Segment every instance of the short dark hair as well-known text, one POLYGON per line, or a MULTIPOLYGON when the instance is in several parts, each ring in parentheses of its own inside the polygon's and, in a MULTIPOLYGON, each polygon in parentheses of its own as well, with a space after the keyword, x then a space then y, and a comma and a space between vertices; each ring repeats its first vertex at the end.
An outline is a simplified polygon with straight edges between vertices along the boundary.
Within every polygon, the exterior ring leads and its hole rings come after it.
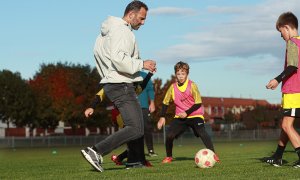
POLYGON ((146 4, 138 0, 133 0, 132 2, 128 4, 124 12, 124 16, 128 14, 130 11, 134 11, 136 12, 140 11, 141 8, 144 8, 147 12, 148 10, 148 8, 146 4))
POLYGON ((181 69, 186 71, 188 75, 189 73, 189 65, 187 63, 180 61, 177 63, 176 64, 174 67, 175 74, 177 74, 175 73, 181 69))
POLYGON ((282 13, 279 17, 276 23, 276 28, 279 32, 279 28, 284 26, 287 25, 294 29, 294 28, 298 30, 298 20, 296 16, 291 12, 284 12, 286 13, 282 13))

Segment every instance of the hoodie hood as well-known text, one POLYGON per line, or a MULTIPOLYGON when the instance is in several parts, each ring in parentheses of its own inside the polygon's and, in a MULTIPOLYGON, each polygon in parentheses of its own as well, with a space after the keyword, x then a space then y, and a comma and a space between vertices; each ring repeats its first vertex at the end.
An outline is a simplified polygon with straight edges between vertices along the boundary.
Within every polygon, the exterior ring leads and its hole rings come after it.
POLYGON ((122 25, 128 26, 129 29, 132 30, 130 24, 129 24, 121 18, 112 16, 110 16, 102 23, 101 30, 101 34, 102 36, 106 36, 110 31, 111 29, 119 26, 124 26, 122 25))
POLYGON ((96 60, 96 66, 99 73, 101 77, 101 83, 130 83, 140 81, 142 80, 138 73, 143 67, 143 62, 139 56, 139 52, 135 37, 130 24, 121 18, 110 16, 102 23, 101 31, 96 40, 94 48, 94 56, 96 60))

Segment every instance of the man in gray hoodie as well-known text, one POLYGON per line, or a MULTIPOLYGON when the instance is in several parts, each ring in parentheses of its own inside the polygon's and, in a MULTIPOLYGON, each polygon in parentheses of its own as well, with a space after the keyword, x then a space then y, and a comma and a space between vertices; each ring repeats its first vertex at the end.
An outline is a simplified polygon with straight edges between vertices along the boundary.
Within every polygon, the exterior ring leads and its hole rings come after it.
POLYGON ((121 145, 128 142, 139 138, 144 135, 144 129, 142 111, 136 95, 133 83, 142 81, 142 78, 139 73, 143 69, 151 71, 151 72, 156 71, 156 62, 152 60, 142 60, 139 55, 139 52, 135 36, 132 30, 138 30, 140 26, 144 24, 146 19, 148 9, 147 5, 140 1, 133 1, 126 6, 123 18, 111 17, 104 21, 101 28, 101 34, 97 37, 94 49, 94 55, 96 62, 96 66, 101 78, 100 84, 102 84, 106 95, 114 104, 120 112, 125 126, 124 128, 109 136, 107 138, 91 147, 81 150, 83 157, 98 171, 102 172, 103 170, 102 163, 103 159, 102 157, 121 145))

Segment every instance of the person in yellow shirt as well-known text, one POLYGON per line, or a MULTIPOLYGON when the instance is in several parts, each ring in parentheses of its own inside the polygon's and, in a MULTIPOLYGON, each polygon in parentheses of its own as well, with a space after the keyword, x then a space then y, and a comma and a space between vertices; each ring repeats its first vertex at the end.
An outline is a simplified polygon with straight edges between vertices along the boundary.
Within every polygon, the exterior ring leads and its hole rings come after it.
POLYGON ((167 156, 163 159, 162 163, 171 163, 173 159, 172 148, 173 150, 173 142, 175 138, 178 138, 189 126, 193 131, 195 136, 201 138, 205 146, 210 150, 214 151, 214 147, 210 137, 206 131, 204 125, 204 113, 200 93, 198 89, 196 84, 192 81, 188 79, 189 69, 189 65, 186 63, 180 61, 175 65, 174 70, 175 70, 176 82, 171 85, 166 93, 163 101, 161 113, 160 118, 157 124, 158 129, 161 129, 164 124, 165 126, 165 115, 169 104, 172 100, 176 107, 174 120, 171 123, 169 127, 167 132, 166 143, 166 154, 167 156))

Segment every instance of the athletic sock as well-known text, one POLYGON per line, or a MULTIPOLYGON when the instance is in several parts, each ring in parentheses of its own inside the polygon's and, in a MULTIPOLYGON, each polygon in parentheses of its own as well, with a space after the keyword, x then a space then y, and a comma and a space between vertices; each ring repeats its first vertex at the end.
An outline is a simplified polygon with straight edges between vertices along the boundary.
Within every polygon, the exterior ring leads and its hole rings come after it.
POLYGON ((117 156, 120 162, 121 160, 121 163, 124 159, 128 157, 128 151, 126 150, 124 151, 120 154, 117 156))
POLYGON ((173 142, 173 139, 167 139, 166 142, 165 146, 166 148, 166 153, 167 157, 172 157, 173 142))
POLYGON ((210 137, 206 131, 204 127, 201 127, 200 133, 199 135, 201 139, 206 147, 207 148, 213 151, 214 152, 215 152, 213 144, 210 137))
POLYGON ((298 155, 299 161, 300 159, 300 147, 296 147, 298 148, 295 148, 295 151, 298 155))
POLYGON ((277 159, 282 159, 283 153, 286 147, 287 146, 282 146, 278 145, 276 151, 273 156, 277 159))

